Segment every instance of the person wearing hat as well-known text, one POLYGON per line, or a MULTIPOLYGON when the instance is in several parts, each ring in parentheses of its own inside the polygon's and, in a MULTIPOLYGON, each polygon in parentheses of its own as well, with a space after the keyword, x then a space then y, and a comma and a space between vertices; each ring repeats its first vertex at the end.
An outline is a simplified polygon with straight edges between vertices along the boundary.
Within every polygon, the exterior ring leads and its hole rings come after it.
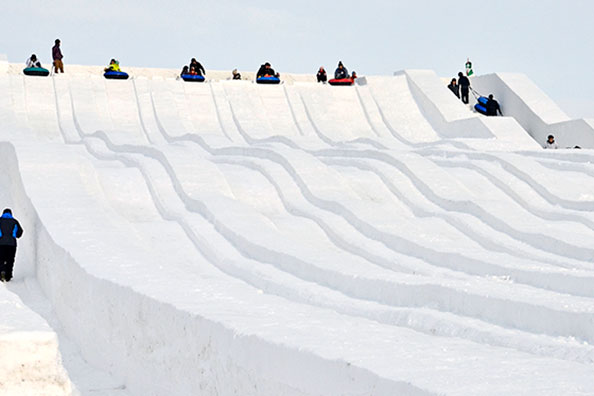
POLYGON ((348 70, 346 68, 341 61, 339 61, 337 69, 335 71, 335 79, 344 79, 349 78, 348 70))
POLYGON ((17 220, 13 218, 11 209, 5 208, 0 219, 0 281, 10 281, 12 278, 13 269, 17 246, 17 239, 21 237, 23 233, 23 229, 17 220))
POLYGON ((53 64, 55 73, 58 73, 59 70, 62 73, 64 73, 64 69, 63 62, 62 63, 63 56, 61 52, 60 45, 61 43, 59 39, 55 39, 55 44, 52 48, 52 52, 53 64))
POLYGON ((40 62, 37 58, 35 54, 32 54, 30 58, 26 60, 26 67, 29 68, 41 68, 41 64, 40 62))
POLYGON ((548 135, 548 137, 544 147, 546 149, 558 149, 558 146, 553 135, 548 135))
POLYGON ((264 63, 266 64, 261 65, 257 73, 256 78, 258 78, 266 76, 274 76, 278 77, 279 75, 271 68, 271 64, 268 62, 264 63))

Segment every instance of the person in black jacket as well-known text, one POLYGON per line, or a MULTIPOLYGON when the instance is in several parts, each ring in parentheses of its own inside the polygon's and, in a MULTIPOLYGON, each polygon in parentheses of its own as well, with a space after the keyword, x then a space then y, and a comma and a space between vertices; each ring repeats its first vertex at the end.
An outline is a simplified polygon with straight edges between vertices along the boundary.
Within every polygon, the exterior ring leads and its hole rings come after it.
POLYGON ((470 83, 469 79, 465 76, 464 76, 462 72, 459 72, 458 75, 459 79, 458 80, 458 85, 460 86, 461 94, 461 99, 463 103, 468 104, 469 102, 469 93, 470 83))
POLYGON ((11 209, 5 208, 0 219, 0 281, 9 281, 12 279, 12 275, 17 246, 17 242, 16 239, 21 237, 23 233, 23 230, 18 221, 13 218, 11 209))
POLYGON ((497 116, 497 111, 501 116, 502 114, 498 102, 494 99, 492 94, 490 94, 488 98, 488 100, 486 104, 487 116, 497 116))
POLYGON ((460 98, 459 85, 457 84, 457 80, 454 78, 453 78, 448 86, 449 89, 455 94, 458 99, 460 98))
POLYGON ((349 78, 348 70, 346 68, 341 61, 339 61, 337 69, 335 71, 335 79, 344 79, 349 78))
POLYGON ((206 75, 205 70, 201 64, 194 58, 192 58, 189 66, 189 70, 190 74, 203 76, 206 75))
POLYGON ((325 84, 327 81, 327 74, 323 66, 321 66, 318 71, 317 74, 317 82, 321 82, 325 84))
POLYGON ((267 62, 265 64, 261 65, 260 69, 258 70, 256 78, 258 78, 266 76, 271 76, 279 77, 279 73, 275 73, 274 69, 271 68, 271 64, 267 62))

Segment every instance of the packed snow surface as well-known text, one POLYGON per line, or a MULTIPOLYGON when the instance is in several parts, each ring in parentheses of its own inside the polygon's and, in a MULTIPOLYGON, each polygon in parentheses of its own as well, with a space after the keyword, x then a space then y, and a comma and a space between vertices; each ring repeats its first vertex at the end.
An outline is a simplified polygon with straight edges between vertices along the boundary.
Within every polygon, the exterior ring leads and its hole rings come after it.
MULTIPOLYGON (((472 112, 450 93, 433 71, 409 70, 390 76, 362 78, 353 88, 319 85, 302 76, 285 76, 286 83, 275 87, 211 77, 203 85, 176 80, 174 71, 132 71, 130 81, 103 80, 99 68, 73 67, 62 75, 45 78, 20 76, 17 66, 4 64, 0 78, 0 204, 10 207, 26 229, 18 250, 14 284, 0 286, 0 301, 6 314, 0 320, 0 349, 22 357, 26 346, 42 361, 43 374, 26 372, 43 391, 30 394, 147 395, 594 395, 594 153, 589 150, 542 150, 518 117, 485 118, 472 112)), ((519 100, 509 112, 530 108, 530 103, 519 100)), ((506 76, 493 76, 483 84, 503 84, 506 76)))

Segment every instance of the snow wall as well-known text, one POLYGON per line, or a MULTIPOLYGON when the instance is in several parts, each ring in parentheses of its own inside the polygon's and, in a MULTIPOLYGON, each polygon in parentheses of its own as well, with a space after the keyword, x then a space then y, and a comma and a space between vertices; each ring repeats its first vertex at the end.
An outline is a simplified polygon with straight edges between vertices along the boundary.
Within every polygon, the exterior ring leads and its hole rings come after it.
POLYGON ((588 119, 571 119, 542 91, 525 75, 514 73, 496 73, 472 78, 472 86, 485 97, 492 93, 500 104, 503 114, 513 118, 543 147, 548 135, 554 135, 560 148, 571 148, 578 146, 585 148, 594 148, 594 120, 588 119))

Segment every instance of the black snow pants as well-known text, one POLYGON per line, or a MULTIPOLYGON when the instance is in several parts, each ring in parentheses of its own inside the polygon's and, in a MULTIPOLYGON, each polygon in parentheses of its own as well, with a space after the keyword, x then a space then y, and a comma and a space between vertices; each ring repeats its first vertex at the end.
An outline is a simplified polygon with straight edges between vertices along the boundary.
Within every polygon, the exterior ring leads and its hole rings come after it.
POLYGON ((17 246, 0 245, 0 273, 4 271, 4 279, 7 281, 11 280, 12 278, 13 269, 17 246))
POLYGON ((466 87, 462 86, 461 89, 461 99, 463 103, 468 104, 469 102, 469 87, 466 87))

